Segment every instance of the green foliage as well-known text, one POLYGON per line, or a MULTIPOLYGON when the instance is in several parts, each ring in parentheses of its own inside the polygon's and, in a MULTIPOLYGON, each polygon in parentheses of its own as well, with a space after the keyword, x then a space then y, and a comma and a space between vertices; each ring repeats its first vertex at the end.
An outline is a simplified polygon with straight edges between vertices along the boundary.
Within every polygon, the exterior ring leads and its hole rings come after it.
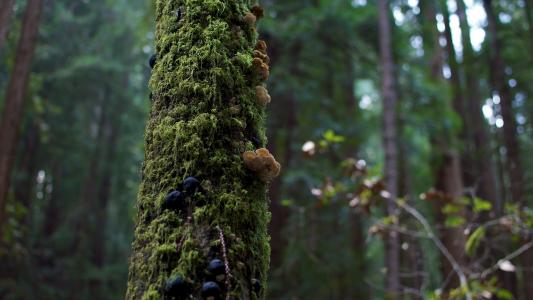
POLYGON ((485 228, 482 226, 480 227, 479 227, 469 236, 467 241, 465 245, 465 251, 468 256, 473 256, 478 249, 479 245, 480 245, 482 240, 485 238, 486 232, 485 228))

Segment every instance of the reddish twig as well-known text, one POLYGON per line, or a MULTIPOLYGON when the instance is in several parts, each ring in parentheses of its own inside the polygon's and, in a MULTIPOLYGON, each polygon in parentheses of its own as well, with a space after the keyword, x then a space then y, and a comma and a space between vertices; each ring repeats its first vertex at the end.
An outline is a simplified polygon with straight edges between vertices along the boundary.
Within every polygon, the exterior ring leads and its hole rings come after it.
POLYGON ((216 227, 219 233, 219 237, 221 242, 222 252, 224 261, 226 277, 225 283, 227 289, 226 300, 229 300, 230 298, 229 294, 231 289, 231 284, 230 279, 231 275, 228 261, 227 256, 227 251, 224 236, 222 229, 218 226, 216 227))

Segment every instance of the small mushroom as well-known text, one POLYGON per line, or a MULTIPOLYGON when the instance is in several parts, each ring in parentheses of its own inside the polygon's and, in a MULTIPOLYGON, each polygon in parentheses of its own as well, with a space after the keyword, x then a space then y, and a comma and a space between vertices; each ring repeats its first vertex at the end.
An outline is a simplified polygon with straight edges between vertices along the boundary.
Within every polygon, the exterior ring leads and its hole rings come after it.
POLYGON ((256 16, 257 20, 261 19, 264 15, 264 8, 258 4, 256 4, 249 10, 256 16))
POLYGON ((265 106, 269 103, 271 102, 271 97, 268 92, 268 91, 265 87, 260 85, 261 86, 256 86, 256 101, 259 105, 264 107, 265 106))
POLYGON ((251 27, 255 26, 255 24, 257 20, 257 18, 253 13, 249 12, 244 16, 244 21, 251 27))
POLYGON ((266 148, 262 148, 255 151, 247 151, 243 153, 243 157, 246 167, 257 174, 258 178, 262 181, 266 183, 271 181, 280 174, 281 167, 280 165, 266 148))
POLYGON ((258 76, 261 80, 266 81, 268 78, 270 74, 269 68, 267 64, 263 62, 263 60, 259 58, 255 58, 252 60, 252 64, 254 72, 254 73, 258 75, 258 76))
POLYGON ((264 54, 268 53, 267 52, 267 45, 265 41, 263 40, 259 40, 256 45, 256 48, 254 48, 264 54))

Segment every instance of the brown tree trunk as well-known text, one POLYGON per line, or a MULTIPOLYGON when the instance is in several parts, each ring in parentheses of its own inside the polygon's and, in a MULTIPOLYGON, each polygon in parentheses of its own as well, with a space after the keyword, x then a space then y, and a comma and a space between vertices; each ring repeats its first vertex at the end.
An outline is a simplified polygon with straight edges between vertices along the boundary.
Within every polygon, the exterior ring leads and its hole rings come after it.
MULTIPOLYGON (((443 243, 450 253, 461 267, 466 265, 465 246, 466 241, 462 226, 448 228, 444 226, 447 216, 442 213, 444 206, 449 203, 454 204, 462 196, 463 186, 461 176, 461 167, 459 157, 452 149, 442 154, 442 161, 437 173, 436 189, 444 194, 446 199, 440 199, 436 202, 437 214, 437 220, 440 225, 440 237, 443 243)), ((459 286, 459 279, 455 274, 452 266, 446 258, 442 257, 442 270, 443 278, 451 278, 444 290, 448 290, 459 286)))
MULTIPOLYGON (((421 5, 421 10, 423 14, 423 38, 428 41, 424 43, 424 49, 427 54, 426 60, 430 62, 430 77, 437 84, 446 84, 442 75, 445 58, 445 54, 447 54, 451 71, 449 83, 452 87, 453 93, 453 100, 451 104, 458 115, 464 120, 463 100, 461 94, 461 87, 453 45, 451 41, 451 32, 449 26, 447 7, 444 2, 440 2, 445 20, 445 36, 448 44, 444 50, 439 45, 440 34, 437 29, 436 18, 437 7, 435 2, 428 1, 421 5)), ((431 138, 436 160, 438 164, 435 170, 435 181, 436 189, 444 195, 453 203, 463 195, 462 167, 459 153, 453 148, 457 146, 457 133, 444 129, 431 138)), ((442 199, 438 199, 435 203, 437 222, 440 228, 439 235, 444 245, 461 266, 465 265, 464 247, 465 237, 461 227, 447 228, 444 225, 447 217, 442 210, 447 203, 442 199)), ((443 279, 451 279, 445 287, 445 291, 459 286, 459 279, 455 276, 453 268, 448 260, 443 255, 440 260, 443 279)))
MULTIPOLYGON (((500 39, 498 36, 498 22, 493 9, 491 0, 484 0, 483 3, 487 16, 488 32, 488 36, 490 48, 490 58, 491 80, 493 90, 500 96, 500 111, 504 122, 503 129, 503 141, 506 151, 506 166, 509 176, 509 182, 511 201, 518 204, 520 206, 524 206, 524 172, 522 168, 520 154, 520 147, 518 139, 516 120, 513 110, 513 101, 510 89, 507 83, 505 72, 505 63, 501 54, 502 48, 500 39)), ((524 278, 524 291, 526 299, 533 299, 533 285, 528 282, 532 275, 531 268, 531 263, 533 260, 533 250, 529 250, 521 256, 521 265, 523 272, 522 278, 524 278)))
POLYGON ((505 64, 501 55, 501 43, 498 36, 497 20, 492 9, 491 0, 484 0, 483 2, 487 14, 488 34, 491 49, 490 54, 490 65, 493 89, 500 96, 500 102, 501 112, 504 123, 503 127, 504 139, 504 143, 506 150, 507 166, 510 178, 510 189, 513 202, 523 206, 524 177, 524 173, 522 169, 520 157, 520 148, 518 140, 515 115, 512 108, 513 100, 505 75, 505 64))
MULTIPOLYGON (((113 173, 110 164, 106 163, 101 168, 101 174, 98 175, 99 181, 97 188, 96 198, 91 200, 91 211, 94 215, 94 219, 91 225, 91 259, 93 266, 102 269, 105 265, 106 251, 105 235, 107 227, 107 210, 111 194, 113 173)), ((104 118, 103 127, 103 137, 102 139, 104 151, 99 159, 105 162, 110 162, 114 160, 116 156, 117 136, 119 123, 113 121, 119 118, 119 114, 112 112, 104 118)), ((90 294, 95 299, 103 297, 102 283, 102 279, 93 279, 90 283, 90 294)))
MULTIPOLYGON (((294 141, 293 136, 296 125, 296 103, 291 94, 280 95, 273 97, 278 100, 271 103, 271 107, 272 115, 277 117, 268 131, 269 150, 273 153, 277 153, 282 160, 280 162, 286 169, 290 166, 292 158, 291 143, 294 141)), ((289 217, 289 208, 282 205, 283 171, 281 175, 272 182, 268 192, 271 203, 270 208, 272 216, 269 226, 271 253, 271 268, 274 272, 283 262, 283 252, 287 244, 287 240, 284 234, 284 229, 289 217)), ((282 46, 278 40, 267 36, 266 40, 270 47, 270 54, 272 65, 275 68, 280 57, 279 50, 282 46)), ((296 62, 300 50, 298 48, 290 54, 295 56, 293 62, 296 62)), ((291 66, 292 72, 297 72, 296 63, 291 66)))
MULTIPOLYGON (((383 112, 383 140, 385 155, 385 177, 387 190, 389 191, 391 201, 387 202, 387 213, 390 215, 398 215, 397 207, 394 202, 397 197, 398 170, 397 153, 397 119, 396 106, 398 97, 396 89, 395 68, 392 51, 392 46, 391 27, 390 23, 388 1, 384 0, 378 0, 379 22, 379 33, 380 55, 382 78, 383 112)), ((385 262, 387 270, 387 278, 386 283, 388 298, 397 300, 400 296, 399 265, 399 237, 397 231, 391 230, 386 239, 386 253, 385 262)))
POLYGON ((36 43, 43 0, 29 0, 27 4, 26 10, 23 22, 21 35, 17 49, 17 53, 14 66, 6 94, 2 118, 0 125, 0 159, 0 233, 2 230, 2 224, 4 220, 4 215, 10 181, 15 155, 15 151, 19 136, 19 129, 23 113, 24 102, 31 68, 31 63, 33 56, 36 43))
POLYGON ((13 10, 14 0, 2 0, 2 2, 0 5, 0 50, 1 50, 5 41, 6 40, 9 29, 10 20, 13 13, 13 10))
POLYGON ((14 193, 16 201, 20 202, 27 210, 23 223, 28 227, 30 225, 32 218, 31 216, 32 212, 32 203, 33 195, 36 182, 37 160, 36 154, 39 148, 40 144, 39 128, 35 122, 30 121, 25 138, 24 145, 24 152, 21 156, 20 162, 18 168, 21 172, 22 178, 15 184, 14 193))
POLYGON ((464 53, 464 70, 467 88, 465 91, 467 102, 467 111, 469 117, 465 119, 465 124, 470 130, 470 144, 473 145, 473 154, 467 158, 474 160, 475 165, 474 172, 470 177, 474 179, 474 182, 469 183, 476 187, 476 195, 493 203, 496 211, 500 211, 502 206, 498 195, 492 156, 491 141, 482 112, 483 103, 479 88, 479 84, 475 67, 477 64, 471 43, 469 26, 467 21, 465 5, 463 0, 457 0, 457 13, 460 20, 464 53))

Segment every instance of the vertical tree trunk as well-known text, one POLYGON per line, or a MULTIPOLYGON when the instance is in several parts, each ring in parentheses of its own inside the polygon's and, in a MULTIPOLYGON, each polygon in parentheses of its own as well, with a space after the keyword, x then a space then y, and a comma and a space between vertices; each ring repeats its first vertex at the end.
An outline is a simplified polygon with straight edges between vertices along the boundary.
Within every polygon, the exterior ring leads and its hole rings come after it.
POLYGON ((30 121, 25 135, 23 147, 24 151, 20 158, 20 162, 17 169, 20 170, 21 176, 20 180, 14 184, 14 192, 15 200, 21 203, 27 210, 23 223, 28 230, 32 219, 32 201, 34 197, 33 194, 35 190, 37 165, 38 159, 36 155, 40 146, 40 132, 37 124, 33 120, 30 121))
POLYGON ((457 0, 457 13, 460 20, 464 53, 463 58, 464 71, 467 89, 465 91, 467 102, 467 109, 469 117, 465 119, 465 126, 469 127, 471 133, 470 137, 474 155, 467 158, 474 160, 475 164, 474 173, 469 177, 474 178, 474 182, 469 183, 476 187, 477 195, 483 199, 490 201, 494 206, 497 211, 501 210, 500 196, 498 197, 491 147, 490 138, 482 112, 483 103, 479 88, 479 82, 477 77, 478 71, 474 68, 477 64, 474 51, 471 44, 470 34, 470 30, 466 16, 466 12, 465 5, 463 0, 457 0))
POLYGON ((19 129, 23 113, 24 102, 31 68, 31 63, 33 56, 36 43, 43 0, 29 0, 27 4, 26 10, 23 22, 21 36, 18 44, 15 62, 6 94, 2 117, 0 125, 0 159, 0 233, 2 230, 2 226, 7 199, 11 175, 15 157, 15 151, 19 137, 19 129))
POLYGON ((513 100, 505 75, 505 64, 501 55, 501 43, 498 36, 498 30, 496 18, 492 8, 491 0, 484 0, 483 2, 487 14, 488 32, 488 37, 490 44, 490 65, 493 88, 498 94, 500 98, 500 102, 501 112, 504 123, 503 127, 504 137, 504 144, 506 149, 507 165, 510 177, 510 185, 512 201, 523 206, 524 179, 524 175, 521 164, 520 155, 520 148, 518 140, 515 115, 512 108, 513 100))
MULTIPOLYGON (((268 132, 269 148, 271 152, 276 153, 282 158, 280 162, 289 169, 292 158, 291 145, 294 140, 293 133, 296 126, 295 111, 296 105, 291 93, 277 96, 277 101, 271 104, 270 110, 274 118, 274 124, 268 132)), ((275 179, 272 183, 269 190, 269 196, 271 200, 271 210, 272 216, 269 228, 271 251, 271 268, 274 270, 282 264, 283 260, 283 252, 287 244, 287 239, 284 235, 284 229, 289 217, 289 208, 282 205, 283 184, 282 175, 275 179)), ((273 38, 266 39, 270 46, 270 54, 272 65, 275 66, 280 56, 279 51, 282 47, 279 41, 273 38)), ((291 69, 297 73, 296 66, 297 58, 300 50, 296 49, 297 50, 291 53, 294 57, 291 69)))
MULTIPOLYGON (((466 240, 462 226, 448 228, 444 226, 447 216, 441 212, 446 204, 453 204, 463 195, 463 189, 461 167, 459 157, 455 151, 451 150, 442 153, 442 160, 440 165, 437 170, 436 189, 445 195, 452 201, 450 203, 443 199, 438 199, 436 203, 437 217, 438 224, 440 225, 439 235, 443 243, 450 253, 461 267, 466 265, 465 246, 466 240)), ((456 275, 451 264, 443 255, 441 259, 442 262, 441 267, 443 278, 450 278, 449 284, 445 287, 445 291, 449 291, 452 288, 457 288, 460 284, 459 279, 456 275)))
MULTIPOLYGON (((513 101, 510 89, 507 83, 505 72, 506 65, 501 54, 502 48, 500 40, 498 36, 498 22, 492 6, 492 0, 484 0, 483 3, 487 16, 488 32, 488 36, 490 48, 490 60, 491 78, 493 90, 496 91, 500 98, 500 107, 502 118, 504 122, 503 129, 503 140, 506 151, 506 167, 509 173, 509 181, 511 201, 518 204, 521 208, 524 204, 524 172, 522 168, 520 154, 520 148, 517 131, 516 118, 513 109, 513 101)), ((523 283, 525 299, 533 299, 533 287, 527 279, 532 277, 531 264, 533 261, 533 251, 529 250, 520 257, 524 281, 523 283)))
MULTIPOLYGON (((91 212, 94 216, 90 231, 91 235, 90 239, 91 251, 91 261, 94 267, 101 269, 105 267, 106 259, 106 244, 107 218, 107 210, 111 194, 113 173, 111 168, 111 164, 104 164, 101 168, 97 188, 96 198, 91 201, 91 212)), ((110 162, 114 160, 116 155, 117 135, 119 122, 115 121, 120 119, 120 114, 114 110, 110 110, 104 118, 102 143, 103 149, 101 160, 105 162, 110 162)), ((90 294, 93 299, 99 299, 103 297, 104 290, 102 288, 104 282, 99 278, 91 279, 90 286, 90 294)))
MULTIPOLYGON (((451 105, 459 116, 464 120, 463 100, 460 94, 461 90, 460 80, 458 76, 454 50, 451 41, 451 34, 449 26, 447 7, 445 2, 441 2, 441 6, 445 20, 445 35, 447 42, 447 47, 443 50, 440 45, 439 40, 441 35, 437 29, 436 19, 437 9, 435 1, 426 1, 420 5, 423 17, 422 22, 424 45, 424 51, 427 55, 425 60, 430 62, 429 71, 431 80, 438 84, 446 84, 442 75, 445 58, 445 54, 447 54, 452 75, 449 82, 452 86, 453 98, 451 105)), ((460 156, 453 147, 457 147, 457 134, 445 128, 431 137, 432 146, 434 150, 434 159, 436 163, 435 174, 435 184, 437 189, 454 203, 463 194, 462 170, 460 156)), ((447 216, 443 212, 443 208, 447 203, 442 199, 438 199, 435 204, 437 221, 440 238, 445 246, 460 265, 465 265, 464 247, 465 238, 461 227, 455 228, 445 228, 444 224, 447 216)), ((451 278, 449 283, 445 288, 445 292, 459 286, 459 280, 455 275, 452 266, 446 258, 442 255, 441 260, 442 277, 446 279, 451 278)), ((446 103, 446 101, 440 101, 437 103, 446 103)))
POLYGON ((2 2, 0 5, 0 50, 1 50, 7 37, 7 36, 9 29, 10 20, 13 13, 13 10, 14 0, 2 0, 2 2))
MULTIPOLYGON (((157 59, 151 81, 154 96, 146 132, 146 149, 139 195, 135 237, 130 265, 127 299, 154 299, 188 297, 200 298, 200 294, 215 293, 222 299, 263 299, 269 263, 267 224, 269 218, 264 169, 253 172, 246 168, 242 153, 256 149, 250 139, 257 136, 264 145, 265 135, 263 121, 265 117, 264 108, 256 102, 256 91, 269 74, 264 55, 265 44, 257 41, 256 18, 250 11, 251 1, 196 1, 158 0, 156 4, 157 27, 156 36, 157 59), (205 269, 214 258, 224 261, 224 272, 215 277, 205 269), (165 199, 172 190, 180 190, 188 198, 176 197, 174 209, 165 209, 165 199), (183 180, 192 175, 200 181, 201 188, 197 191, 181 186, 183 180)), ((260 16, 257 6, 253 11, 260 16)))
MULTIPOLYGON (((398 171, 397 152, 397 117, 396 106, 398 97, 396 89, 395 68, 392 51, 392 46, 391 27, 390 23, 388 1, 384 0, 378 0, 379 20, 379 32, 380 54, 382 77, 383 113, 383 140, 385 152, 385 177, 387 190, 389 191, 391 200, 387 204, 387 213, 390 215, 398 215, 397 208, 393 201, 397 198, 398 171)), ((386 259, 385 257, 387 272, 387 292, 392 300, 400 297, 399 266, 399 237, 397 231, 391 230, 386 239, 386 259)))

